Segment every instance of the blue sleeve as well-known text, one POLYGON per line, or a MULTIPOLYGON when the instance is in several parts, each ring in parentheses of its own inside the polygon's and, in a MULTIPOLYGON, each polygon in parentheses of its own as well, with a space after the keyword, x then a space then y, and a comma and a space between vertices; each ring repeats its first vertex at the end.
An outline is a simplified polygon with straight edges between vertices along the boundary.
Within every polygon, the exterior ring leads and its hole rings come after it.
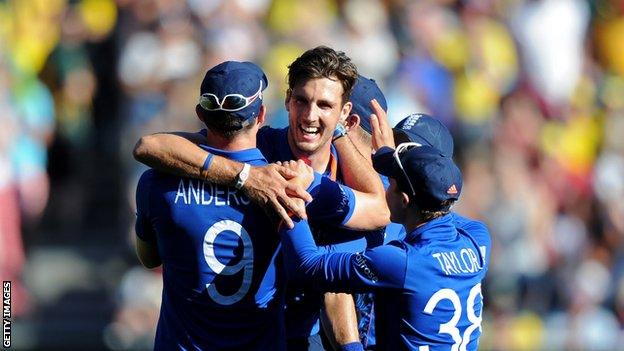
POLYGON ((137 236, 142 240, 148 242, 154 242, 156 239, 156 234, 152 225, 149 212, 150 198, 150 189, 154 170, 145 171, 138 182, 136 193, 136 218, 135 231, 137 236))
POLYGON ((323 176, 315 172, 315 178, 308 190, 314 200, 308 204, 306 208, 308 216, 313 222, 322 222, 327 225, 342 226, 351 218, 355 209, 356 200, 353 190, 346 186, 338 183, 325 176, 323 176))
POLYGON ((284 261, 288 275, 297 282, 322 290, 329 291, 361 292, 381 288, 402 288, 404 284, 407 258, 405 248, 392 245, 376 247, 357 254, 351 253, 326 253, 319 251, 314 241, 307 220, 295 220, 295 227, 291 229, 283 228, 280 232, 282 239, 284 261))

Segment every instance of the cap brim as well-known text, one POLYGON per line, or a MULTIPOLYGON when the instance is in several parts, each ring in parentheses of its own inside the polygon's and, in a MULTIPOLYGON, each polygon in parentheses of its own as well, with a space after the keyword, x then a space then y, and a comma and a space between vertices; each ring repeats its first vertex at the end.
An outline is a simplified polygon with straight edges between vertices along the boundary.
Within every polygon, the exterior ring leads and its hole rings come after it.
POLYGON ((374 169, 379 173, 388 177, 395 178, 398 171, 400 170, 395 160, 394 155, 395 149, 389 148, 391 147, 384 146, 377 151, 372 157, 374 169))
POLYGON ((420 135, 411 131, 409 131, 397 128, 393 128, 394 136, 399 135, 402 142, 413 142, 418 143, 424 146, 428 146, 435 147, 425 138, 424 138, 420 135))
POLYGON ((395 142, 396 145, 406 142, 412 142, 412 141, 408 135, 401 129, 397 128, 393 128, 393 135, 395 142))

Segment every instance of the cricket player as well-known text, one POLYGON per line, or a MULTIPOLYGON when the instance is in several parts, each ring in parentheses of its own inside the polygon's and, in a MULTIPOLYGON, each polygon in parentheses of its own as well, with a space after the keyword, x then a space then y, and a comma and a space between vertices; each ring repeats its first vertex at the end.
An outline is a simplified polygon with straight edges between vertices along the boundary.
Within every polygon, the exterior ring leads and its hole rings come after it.
MULTIPOLYGON (((155 350, 213 350, 217 349, 260 350, 284 350, 286 345, 283 318, 283 299, 284 277, 278 273, 276 258, 280 245, 278 236, 266 234, 276 230, 276 226, 261 208, 240 191, 246 179, 242 174, 230 187, 149 170, 142 175, 137 188, 137 253, 142 263, 149 268, 163 265, 163 289, 161 310, 155 340, 155 350)), ((265 117, 265 108, 262 103, 262 92, 269 83, 261 69, 252 63, 227 61, 214 67, 207 72, 201 86, 201 96, 196 112, 200 120, 206 124, 208 131, 202 147, 214 155, 256 166, 268 164, 256 145, 256 134, 265 117)))
MULTIPOLYGON (((374 80, 360 76, 351 96, 353 107, 351 114, 344 123, 356 146, 362 154, 368 154, 375 150, 373 139, 380 138, 381 130, 388 134, 388 138, 379 143, 394 147, 394 140, 400 143, 409 141, 434 147, 441 151, 445 155, 452 157, 454 146, 453 138, 449 130, 437 119, 423 113, 413 113, 402 120, 391 130, 387 124, 386 107, 386 99, 374 80)), ((358 324, 361 341, 365 349, 374 350, 376 346, 375 313, 372 293, 357 294, 356 306, 358 313, 358 324)), ((390 223, 385 229, 383 237, 383 243, 387 243, 393 240, 404 239, 406 234, 403 225, 396 223, 390 223)), ((459 228, 472 222, 468 219, 463 217, 454 212, 450 212, 455 224, 459 228)), ((385 189, 389 187, 389 179, 380 173, 385 189)), ((369 243, 368 248, 376 247, 379 243, 369 243)), ((363 251, 359 247, 355 252, 363 251)))
MULTIPOLYGON (((377 142, 383 146, 394 148, 395 139, 397 143, 410 142, 425 146, 430 146, 439 150, 442 155, 452 158, 454 153, 454 142, 451 133, 441 121, 431 116, 421 113, 413 113, 402 120, 389 132, 385 132, 389 129, 386 116, 380 114, 377 125, 377 130, 373 133, 377 142), (382 134, 393 135, 393 138, 382 139, 382 134)), ((450 214, 456 227, 461 229, 465 226, 469 227, 474 221, 455 212, 451 211, 450 214)))
MULTIPOLYGON (((323 290, 356 292, 375 291, 377 348, 385 350, 463 350, 476 351, 481 330, 483 298, 481 292, 481 283, 488 269, 491 243, 487 228, 480 222, 470 220, 458 229, 449 210, 460 194, 462 183, 461 173, 450 157, 446 156, 438 149, 416 143, 402 143, 396 149, 381 147, 373 157, 374 169, 390 178, 390 186, 386 193, 386 200, 391 211, 391 221, 404 224, 407 234, 405 238, 358 253, 334 253, 318 248, 306 220, 297 220, 294 229, 283 229, 282 234, 283 252, 289 275, 300 282, 323 290)), ((301 168, 304 164, 298 163, 301 175, 301 168)))

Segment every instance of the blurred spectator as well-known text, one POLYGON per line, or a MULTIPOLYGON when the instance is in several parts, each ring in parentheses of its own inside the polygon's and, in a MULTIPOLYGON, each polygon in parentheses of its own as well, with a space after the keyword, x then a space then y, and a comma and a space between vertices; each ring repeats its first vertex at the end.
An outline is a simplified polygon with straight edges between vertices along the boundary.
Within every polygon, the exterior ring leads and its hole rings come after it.
POLYGON ((20 200, 20 187, 16 172, 16 166, 13 159, 16 154, 17 139, 21 133, 17 112, 13 102, 11 91, 9 71, 4 58, 0 55, 0 112, 0 124, 4 127, 0 128, 0 208, 3 208, 0 212, 0 275, 3 280, 13 281, 16 292, 15 297, 15 307, 12 312, 18 316, 25 312, 27 305, 26 296, 21 284, 21 276, 25 258, 22 241, 21 232, 22 218, 20 200))
POLYGON ((112 322, 104 332, 104 339, 107 346, 113 350, 130 350, 153 349, 155 327, 158 321, 161 301, 162 279, 158 276, 136 265, 127 271, 122 278, 117 295, 117 305, 118 309, 112 322))
POLYGON ((345 2, 342 11, 344 15, 344 30, 335 34, 334 45, 347 52, 356 64, 360 73, 383 81, 392 74, 398 62, 398 45, 390 30, 388 13, 384 10, 384 4, 376 0, 350 0, 345 2), (374 55, 370 54, 374 47, 374 55))
POLYGON ((588 4, 584 1, 570 0, 541 0, 539 1, 523 1, 514 12, 512 23, 521 51, 526 75, 532 88, 536 90, 537 94, 549 108, 558 108, 567 103, 580 78, 583 66, 584 46, 590 15, 588 4))

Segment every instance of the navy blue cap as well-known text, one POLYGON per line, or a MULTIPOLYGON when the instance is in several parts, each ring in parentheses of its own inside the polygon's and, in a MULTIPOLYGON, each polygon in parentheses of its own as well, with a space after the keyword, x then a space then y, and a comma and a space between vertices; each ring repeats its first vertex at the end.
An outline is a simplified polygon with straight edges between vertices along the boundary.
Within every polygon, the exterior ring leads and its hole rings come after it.
POLYGON ((441 121, 426 114, 420 114, 416 113, 408 116, 402 120, 393 128, 395 139, 398 143, 410 141, 419 143, 423 145, 431 146, 441 151, 444 155, 452 157, 454 145, 453 139, 449 131, 441 121))
POLYGON ((462 185, 462 177, 461 172, 450 157, 443 155, 440 150, 429 146, 414 147, 398 154, 405 173, 401 169, 394 156, 395 150, 387 146, 379 149, 373 156, 373 166, 380 173, 396 180, 399 190, 413 197, 420 207, 427 210, 440 210, 443 202, 447 200, 457 200, 460 196, 462 185), (406 175, 414 189, 414 195, 407 180, 406 175))
POLYGON ((387 103, 384 95, 374 80, 360 75, 359 75, 350 97, 353 106, 350 114, 357 114, 360 118, 360 125, 367 133, 372 134, 372 130, 370 122, 370 115, 374 113, 370 104, 371 99, 376 99, 382 108, 387 112, 387 103))
MULTIPOLYGON (((239 94, 246 97, 250 97, 257 93, 259 89, 264 90, 268 85, 268 80, 265 74, 261 68, 252 62, 226 61, 215 66, 206 72, 200 88, 200 94, 211 93, 215 95, 222 101, 223 97, 229 94, 239 94)), ((256 117, 262 104, 262 99, 258 98, 248 106, 241 110, 233 112, 228 112, 228 114, 247 120, 256 117)))

